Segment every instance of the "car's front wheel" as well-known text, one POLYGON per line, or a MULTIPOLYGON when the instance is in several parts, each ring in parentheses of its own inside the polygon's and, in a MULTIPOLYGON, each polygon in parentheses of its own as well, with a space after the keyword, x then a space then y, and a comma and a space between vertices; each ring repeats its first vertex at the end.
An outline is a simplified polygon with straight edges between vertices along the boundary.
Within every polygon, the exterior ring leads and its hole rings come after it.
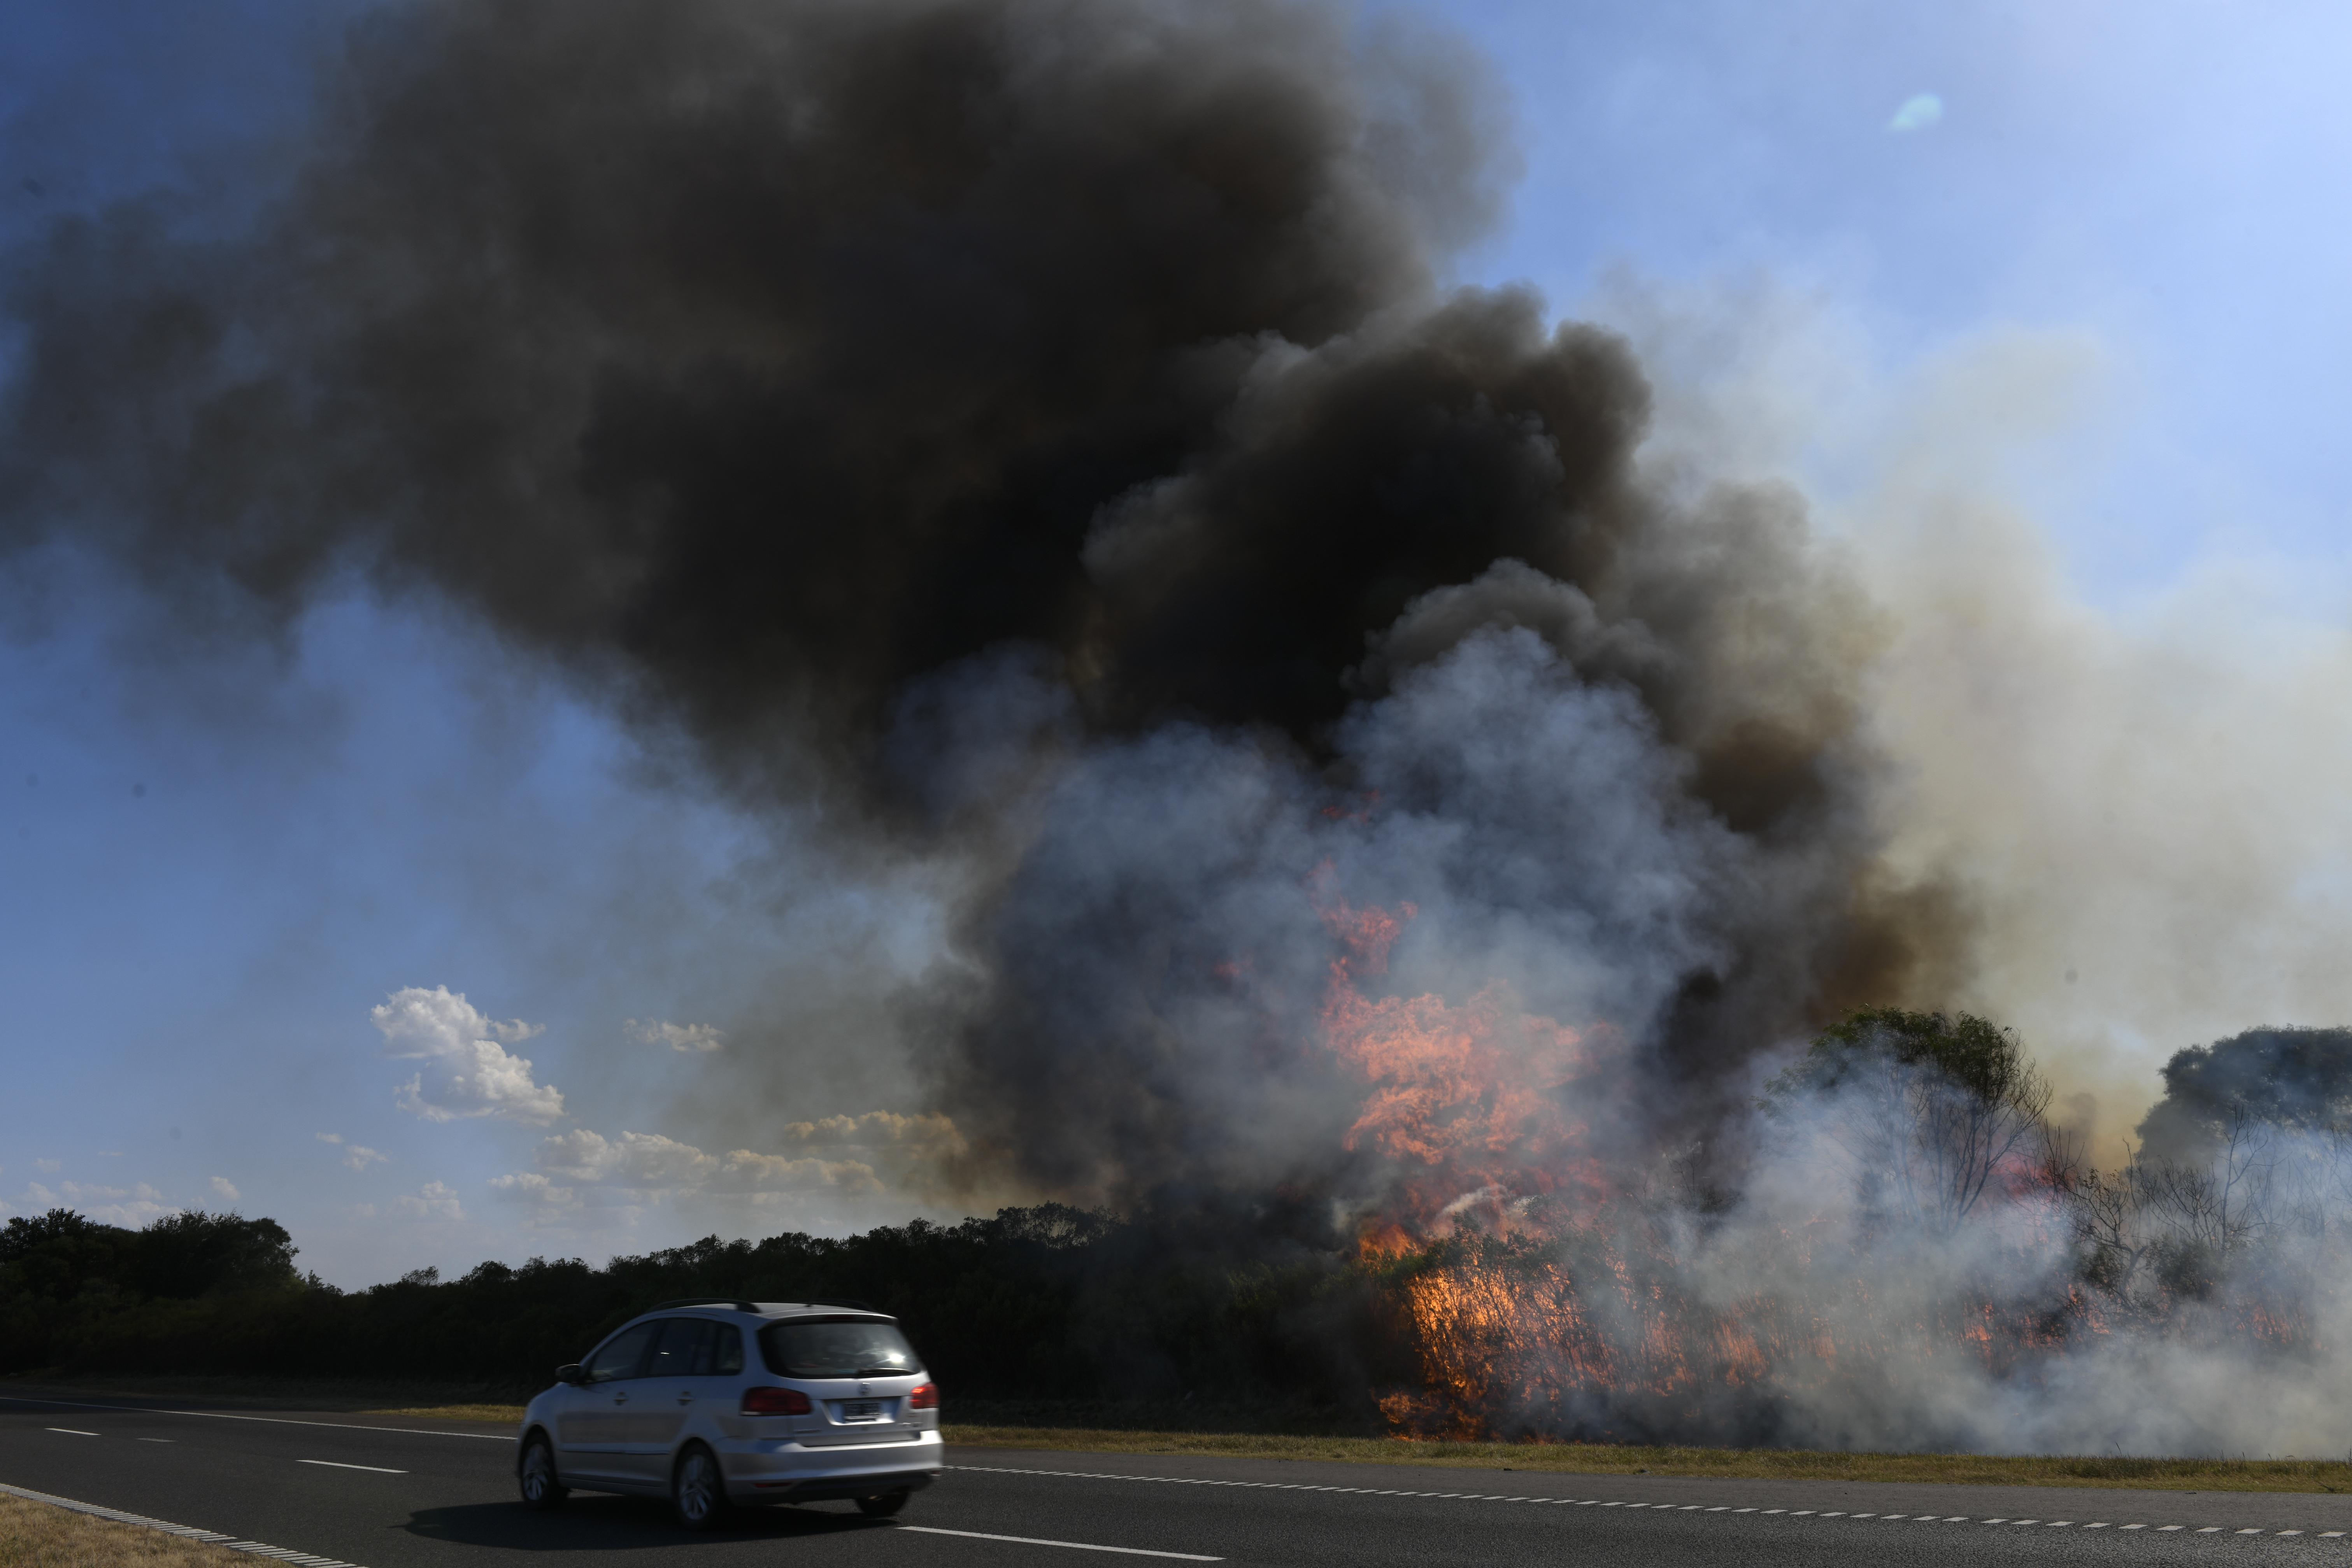
POLYGON ((553 1460, 551 1444, 543 1435, 534 1435, 525 1447, 519 1469, 519 1479, 521 1499, 526 1507, 537 1510, 551 1510, 561 1505, 568 1495, 568 1489, 562 1485, 553 1460))
POLYGON ((895 1515, 904 1508, 910 1495, 907 1490, 901 1489, 872 1497, 856 1499, 857 1509, 864 1516, 878 1518, 895 1515))
POLYGON ((688 1447, 678 1458, 673 1470, 673 1502, 679 1523, 688 1531, 700 1531, 713 1529, 722 1521, 727 1503, 723 1477, 714 1455, 698 1444, 688 1447))

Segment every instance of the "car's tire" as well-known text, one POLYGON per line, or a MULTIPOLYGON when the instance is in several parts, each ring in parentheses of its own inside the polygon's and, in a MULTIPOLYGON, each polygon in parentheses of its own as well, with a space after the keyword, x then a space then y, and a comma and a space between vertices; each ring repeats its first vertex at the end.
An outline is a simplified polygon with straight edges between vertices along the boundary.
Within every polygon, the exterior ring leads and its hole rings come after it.
POLYGON ((700 1443, 689 1445, 678 1457, 673 1468, 672 1501, 679 1526, 692 1532, 714 1530, 724 1522, 729 1508, 722 1471, 715 1456, 700 1443))
POLYGON ((866 1517, 879 1518, 895 1515, 904 1508, 910 1495, 908 1490, 900 1489, 877 1496, 856 1499, 856 1508, 866 1517))
POLYGON ((562 1485, 553 1460, 551 1446, 545 1435, 534 1433, 525 1446, 518 1469, 518 1476, 522 1503, 532 1510, 546 1511, 560 1507, 568 1496, 568 1489, 562 1485))

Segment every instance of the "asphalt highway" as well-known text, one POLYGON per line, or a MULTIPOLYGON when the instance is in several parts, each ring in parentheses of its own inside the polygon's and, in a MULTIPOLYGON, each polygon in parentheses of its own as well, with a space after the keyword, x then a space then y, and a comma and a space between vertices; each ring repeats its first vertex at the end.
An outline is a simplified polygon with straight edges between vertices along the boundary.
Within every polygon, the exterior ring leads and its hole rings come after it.
POLYGON ((716 1536, 685 1534, 656 1501, 577 1494, 555 1514, 530 1514, 515 1500, 510 1433, 464 1424, 117 1401, 0 1398, 0 1483, 363 1568, 476 1568, 520 1553, 579 1553, 586 1568, 721 1568, 787 1561, 836 1568, 998 1568, 1006 1564, 1210 1561, 1293 1565, 1511 1563, 1832 1565, 1878 1568, 1984 1563, 2352 1563, 2352 1496, 1955 1487, 1582 1477, 1538 1472, 950 1447, 949 1474, 892 1521, 866 1521, 847 1502, 743 1512, 716 1536))

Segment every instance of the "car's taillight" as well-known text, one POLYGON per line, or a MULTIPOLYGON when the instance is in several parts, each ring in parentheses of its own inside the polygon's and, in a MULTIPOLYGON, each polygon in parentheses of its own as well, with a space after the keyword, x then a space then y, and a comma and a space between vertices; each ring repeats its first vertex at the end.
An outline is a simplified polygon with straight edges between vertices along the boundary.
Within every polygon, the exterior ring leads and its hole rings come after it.
POLYGON ((807 1395, 799 1390, 774 1386, 759 1386, 746 1389, 741 1398, 740 1415, 804 1415, 812 1413, 813 1406, 807 1395))
POLYGON ((935 1384, 926 1383, 913 1389, 908 1397, 908 1408, 918 1410, 937 1410, 940 1405, 940 1391, 935 1384))

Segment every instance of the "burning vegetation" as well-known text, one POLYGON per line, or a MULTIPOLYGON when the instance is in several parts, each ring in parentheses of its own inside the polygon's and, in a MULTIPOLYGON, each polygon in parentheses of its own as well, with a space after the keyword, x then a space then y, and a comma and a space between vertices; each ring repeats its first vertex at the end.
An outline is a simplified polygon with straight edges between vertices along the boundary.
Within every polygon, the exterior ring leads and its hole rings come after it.
MULTIPOLYGON (((1449 287, 1448 266, 1496 214, 1503 133, 1481 66, 1448 41, 1288 0, 414 0, 364 17, 331 70, 309 155, 286 187, 226 234, 160 200, 65 216, 0 273, 16 356, 0 417, 0 551, 111 562, 177 638, 285 634, 310 604, 353 587, 472 618, 763 810, 941 888, 945 951, 891 1037, 962 1138, 954 1184, 1120 1214, 1404 1430, 1853 1445, 2159 1449, 2334 1445, 2352 1435, 2312 1391, 2347 1346, 2337 1295, 2346 1167, 2333 1092, 2264 1098, 2225 1071, 2243 1041, 2176 1068, 2138 1162, 2094 1173, 2049 1121, 2049 1090, 2014 1037, 1959 1012, 1975 918, 1952 879, 1889 863, 1885 784, 1864 700, 1884 627, 1786 489, 1651 473, 1642 458, 1651 393, 1628 345, 1516 289, 1449 287)), ((788 1040, 713 1062, 784 1113, 803 1078, 788 1040)), ((2272 1036, 2315 1084, 2341 1072, 2341 1037, 2272 1036)))
MULTIPOLYGON (((2210 1446, 2210 1415, 2173 1402, 2224 1367, 2282 1395, 2297 1379, 2341 1364, 2352 1205, 2352 1030, 2265 1030, 2179 1054, 2167 1073, 2175 1091, 2150 1115, 2140 1152, 2113 1173, 2087 1167, 2069 1135, 2046 1121, 2050 1089, 2012 1034, 1974 1016, 1869 1009, 1849 1016, 1765 1086, 1745 1188, 1727 1194, 1682 1183, 1671 1162, 1612 1172, 1555 1144, 1549 1170, 1575 1180, 1463 1183, 1489 1142, 1485 1119, 1447 1115, 1481 1097, 1459 1086, 1391 1149, 1412 1165, 1411 1199, 1361 1229, 1357 1258, 1378 1278, 1420 1375, 1379 1400, 1392 1425, 1413 1435, 2058 1449, 2093 1441, 2155 1448, 2210 1446), (2210 1063, 2245 1064, 2285 1048, 2322 1066, 2267 1108, 2190 1088, 2210 1063), (2162 1389, 2097 1397, 2095 1381, 2127 1369, 2162 1389)), ((2289 1400, 2273 1429, 2319 1433, 2311 1406, 2289 1400)), ((1414 1030, 1443 1061, 1459 1043, 1414 1030)), ((1389 1069, 1411 1082, 1429 1070, 1415 1062, 1389 1069)))

